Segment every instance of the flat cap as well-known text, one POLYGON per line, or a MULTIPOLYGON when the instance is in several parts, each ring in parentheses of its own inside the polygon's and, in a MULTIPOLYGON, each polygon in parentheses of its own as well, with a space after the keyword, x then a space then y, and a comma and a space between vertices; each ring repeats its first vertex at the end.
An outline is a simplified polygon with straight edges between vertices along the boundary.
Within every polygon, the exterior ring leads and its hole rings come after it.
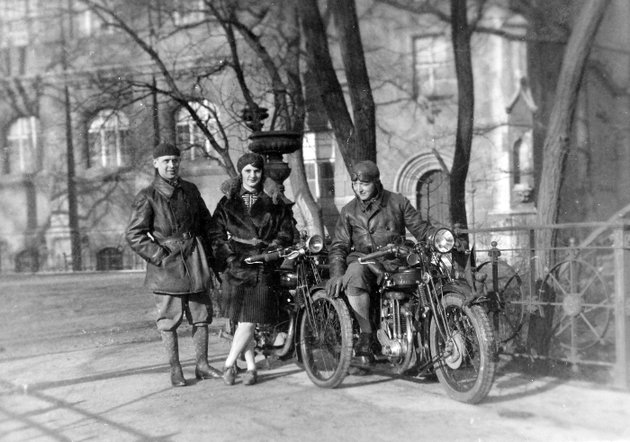
POLYGON ((181 154, 179 150, 176 146, 171 143, 160 143, 156 145, 153 151, 153 158, 156 159, 163 156, 180 156, 181 154))

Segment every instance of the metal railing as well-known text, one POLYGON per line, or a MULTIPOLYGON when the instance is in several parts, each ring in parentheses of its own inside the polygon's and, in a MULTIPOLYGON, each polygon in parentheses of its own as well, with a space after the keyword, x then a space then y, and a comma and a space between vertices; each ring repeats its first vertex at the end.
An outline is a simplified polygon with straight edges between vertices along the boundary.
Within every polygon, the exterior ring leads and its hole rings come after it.
MULTIPOLYGON (((69 253, 52 250, 40 250, 33 248, 27 248, 11 253, 5 250, 0 250, 0 274, 50 272, 63 272, 72 271, 72 257, 69 253)), ((83 248, 81 254, 81 271, 139 270, 145 269, 146 263, 126 245, 124 246, 107 246, 96 250, 88 247, 83 248)))
POLYGON ((629 319, 630 291, 630 223, 572 223, 549 226, 530 226, 472 230, 468 231, 475 244, 474 250, 476 279, 494 302, 495 312, 490 311, 499 340, 499 351, 516 356, 566 363, 575 373, 593 367, 607 370, 612 384, 626 389, 630 387, 630 323, 629 319), (553 229, 557 239, 557 248, 542 250, 536 247, 535 234, 544 229, 553 229), (552 256, 550 264, 541 269, 538 261, 543 252, 552 256))
MULTIPOLYGON (((547 226, 515 226, 468 230, 474 249, 476 279, 494 302, 494 311, 490 312, 497 332, 499 352, 533 359, 557 361, 568 364, 575 372, 588 367, 597 367, 609 371, 611 382, 616 386, 630 389, 630 223, 576 223, 547 226), (557 237, 556 248, 544 250, 537 249, 535 241, 537 231, 553 229, 557 237), (551 254, 553 258, 547 268, 540 269, 539 256, 543 253, 551 254)), ((71 256, 59 252, 30 249, 10 252, 0 246, 0 274, 20 272, 55 272, 72 270, 71 256)), ((114 244, 98 248, 84 247, 82 253, 82 270, 143 270, 146 263, 126 245, 114 244)))

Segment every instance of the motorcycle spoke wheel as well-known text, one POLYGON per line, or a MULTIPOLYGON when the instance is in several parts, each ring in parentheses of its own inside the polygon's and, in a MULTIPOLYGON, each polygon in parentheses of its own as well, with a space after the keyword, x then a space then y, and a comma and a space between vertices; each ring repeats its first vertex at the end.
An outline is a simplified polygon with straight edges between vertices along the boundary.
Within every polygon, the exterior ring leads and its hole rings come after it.
POLYGON ((438 360, 435 366, 438 379, 449 395, 456 400, 467 403, 477 403, 486 397, 493 383, 496 366, 494 355, 494 331, 485 310, 479 306, 465 306, 464 297, 456 294, 446 294, 442 300, 443 312, 439 318, 433 317, 430 328, 430 347, 432 356, 438 360), (440 321, 441 327, 436 322, 440 321))
POLYGON ((610 289, 597 268, 585 261, 577 259, 571 259, 557 264, 548 272, 539 291, 542 308, 552 320, 552 334, 550 354, 555 357, 565 357, 572 352, 583 352, 597 345, 603 345, 612 341, 610 329, 614 307, 610 289))
POLYGON ((348 309, 342 299, 329 299, 323 289, 313 294, 311 314, 305 311, 301 318, 300 327, 300 349, 303 364, 309 378, 315 385, 324 388, 334 388, 341 384, 347 374, 352 355, 352 323, 348 309))

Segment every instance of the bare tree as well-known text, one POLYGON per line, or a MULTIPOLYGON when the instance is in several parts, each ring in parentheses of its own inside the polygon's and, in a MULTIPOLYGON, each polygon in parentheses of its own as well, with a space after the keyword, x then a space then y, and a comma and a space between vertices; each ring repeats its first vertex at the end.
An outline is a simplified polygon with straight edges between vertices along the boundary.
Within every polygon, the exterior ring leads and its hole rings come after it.
MULTIPOLYGON (((563 59, 556 92, 554 105, 551 112, 543 149, 543 160, 541 177, 537 201, 537 220, 540 225, 548 225, 557 222, 559 193, 564 173, 564 165, 569 146, 570 135, 579 88, 587 58, 601 20, 610 0, 592 0, 584 3, 571 33, 563 59)), ((554 241, 553 230, 544 228, 536 238, 538 251, 548 250, 554 241)), ((539 259, 539 275, 551 261, 550 253, 542 253, 539 259)))
POLYGON ((352 115, 346 103, 345 96, 335 69, 330 52, 325 24, 317 0, 298 0, 300 17, 306 45, 308 69, 313 73, 318 90, 326 111, 346 167, 350 172, 355 162, 366 159, 376 160, 375 120, 375 109, 361 41, 355 1, 330 2, 330 8, 334 17, 343 59, 352 107, 352 115))
MULTIPOLYGON (((247 130, 260 130, 264 128, 267 106, 272 109, 267 130, 281 130, 302 132, 304 128, 304 101, 300 75, 300 33, 297 24, 297 10, 294 2, 239 2, 230 0, 206 1, 204 9, 196 11, 197 20, 181 24, 170 22, 168 27, 159 28, 150 17, 160 14, 172 15, 180 12, 169 1, 139 2, 147 7, 148 22, 139 15, 135 4, 135 14, 128 14, 129 5, 122 2, 99 0, 78 0, 94 12, 109 26, 121 30, 148 59, 147 65, 151 75, 130 76, 134 89, 167 97, 186 109, 217 155, 201 150, 209 160, 217 162, 231 178, 237 175, 230 156, 230 129, 240 128, 241 140, 247 130), (226 68, 232 69, 242 97, 230 96, 223 106, 231 114, 229 119, 219 119, 214 106, 205 108, 205 113, 215 114, 218 130, 212 131, 194 103, 199 101, 199 92, 211 88, 213 75, 224 72, 226 68), (198 60, 192 60, 182 66, 161 48, 160 44, 176 38, 198 48, 198 60), (223 31, 222 44, 217 42, 217 23, 223 31), (215 38, 212 43, 204 32, 211 29, 215 38), (197 93, 190 92, 191 83, 197 88, 197 93)), ((291 179, 294 195, 312 233, 321 233, 323 229, 320 210, 309 189, 300 152, 293 155, 290 161, 294 171, 291 179)))
POLYGON ((452 38, 458 89, 458 99, 457 124, 454 157, 450 175, 450 206, 451 222, 467 230, 468 226, 465 201, 466 191, 466 181, 470 162, 474 120, 474 89, 470 42, 472 31, 469 27, 468 20, 467 0, 451 0, 452 38))

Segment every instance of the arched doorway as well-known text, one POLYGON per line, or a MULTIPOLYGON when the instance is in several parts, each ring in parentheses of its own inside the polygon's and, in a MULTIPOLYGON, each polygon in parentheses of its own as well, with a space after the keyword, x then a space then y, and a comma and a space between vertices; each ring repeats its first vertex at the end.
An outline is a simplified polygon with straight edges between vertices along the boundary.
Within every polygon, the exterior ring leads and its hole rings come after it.
POLYGON ((15 262, 15 271, 19 273, 24 272, 37 272, 39 269, 39 255, 36 249, 25 249, 20 252, 16 255, 15 262))
POLYGON ((448 177, 441 169, 434 169, 423 174, 417 182, 416 191, 416 204, 417 210, 421 213, 423 218, 435 222, 448 225, 450 217, 449 208, 449 182, 448 177))

